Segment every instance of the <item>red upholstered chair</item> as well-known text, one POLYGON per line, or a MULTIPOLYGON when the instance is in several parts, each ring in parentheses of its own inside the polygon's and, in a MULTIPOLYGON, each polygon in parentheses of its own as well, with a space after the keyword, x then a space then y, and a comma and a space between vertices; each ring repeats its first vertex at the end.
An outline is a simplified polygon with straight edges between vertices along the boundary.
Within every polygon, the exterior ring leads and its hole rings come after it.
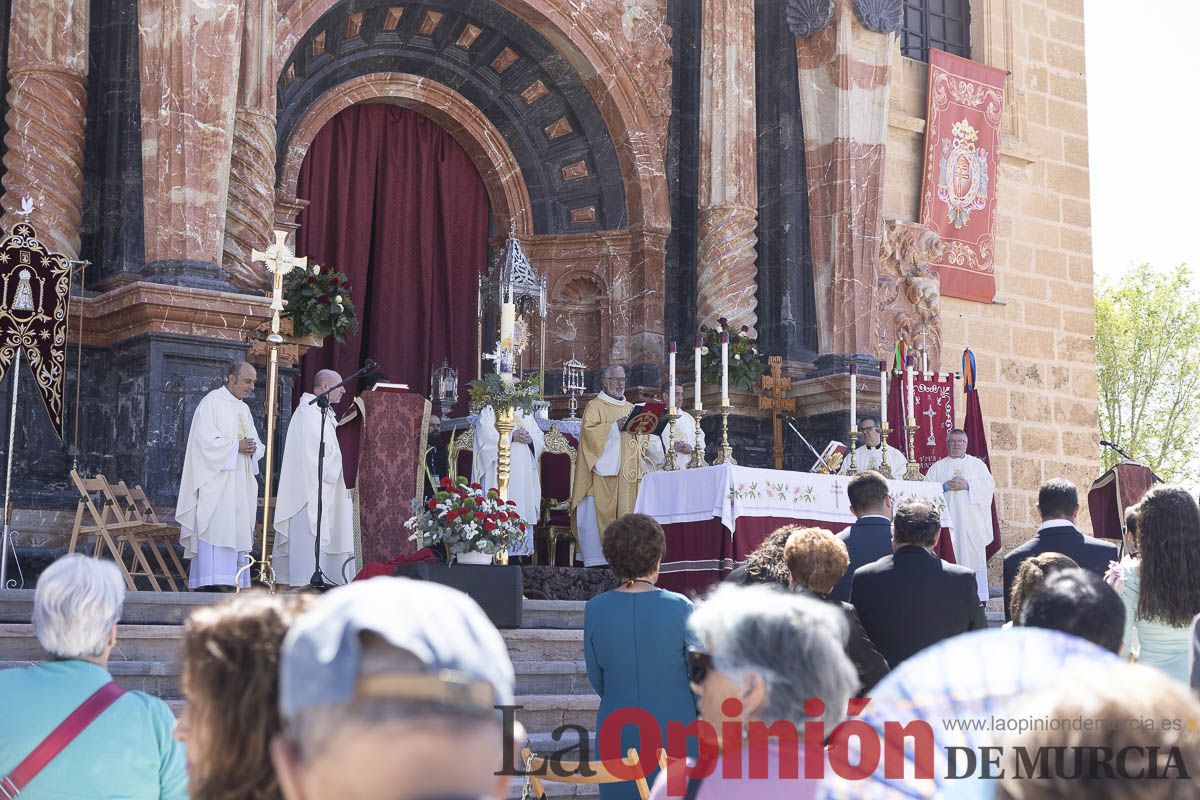
POLYGON ((460 476, 472 480, 472 469, 475 429, 473 425, 468 427, 456 436, 452 433, 447 455, 447 466, 452 480, 460 476))
POLYGON ((555 424, 551 428, 544 438, 544 448, 539 461, 539 470, 542 493, 542 509, 540 525, 546 536, 548 560, 551 565, 556 565, 556 547, 558 538, 563 535, 570 537, 569 564, 573 564, 576 541, 571 529, 570 510, 570 500, 578 452, 555 424))

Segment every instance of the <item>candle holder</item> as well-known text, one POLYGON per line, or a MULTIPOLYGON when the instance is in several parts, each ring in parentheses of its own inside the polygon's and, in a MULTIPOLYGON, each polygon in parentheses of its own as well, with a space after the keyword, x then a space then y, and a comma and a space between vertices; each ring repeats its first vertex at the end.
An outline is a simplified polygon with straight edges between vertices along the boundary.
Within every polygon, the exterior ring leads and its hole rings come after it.
POLYGON ((906 427, 907 435, 907 449, 908 457, 907 468, 904 474, 903 479, 907 481, 920 481, 924 479, 919 469, 919 465, 915 459, 915 435, 917 430, 917 426, 915 420, 911 420, 906 427))
POLYGON ((884 422, 880 427, 880 434, 881 438, 880 447, 882 458, 878 471, 886 480, 894 477, 887 457, 888 452, 887 438, 891 431, 888 425, 884 422))
POLYGON ((737 463, 733 456, 733 451, 728 439, 728 422, 729 406, 727 402, 722 403, 721 412, 722 442, 717 457, 714 461, 714 465, 736 465, 737 463))
POLYGON ((857 429, 852 427, 848 433, 849 443, 849 464, 847 474, 852 475, 856 475, 858 471, 856 460, 856 454, 858 434, 857 429))
MULTIPOLYGON (((693 469, 707 466, 703 448, 699 446, 700 435, 698 433, 696 445, 693 450, 689 464, 689 468, 693 469)), ((704 416, 704 409, 699 403, 693 409, 692 414, 695 421, 696 431, 701 432, 701 422, 704 416)))
POLYGON ((431 388, 430 397, 437 401, 439 408, 439 413, 442 418, 447 418, 449 412, 453 412, 453 406, 458 402, 458 378, 457 371, 450 366, 445 358, 441 367, 434 369, 431 375, 431 388))
POLYGON ((674 448, 674 443, 680 440, 680 432, 676 422, 680 417, 677 409, 671 408, 668 413, 669 428, 671 433, 669 446, 665 447, 664 468, 665 471, 676 471, 682 468, 678 465, 678 458, 674 448))

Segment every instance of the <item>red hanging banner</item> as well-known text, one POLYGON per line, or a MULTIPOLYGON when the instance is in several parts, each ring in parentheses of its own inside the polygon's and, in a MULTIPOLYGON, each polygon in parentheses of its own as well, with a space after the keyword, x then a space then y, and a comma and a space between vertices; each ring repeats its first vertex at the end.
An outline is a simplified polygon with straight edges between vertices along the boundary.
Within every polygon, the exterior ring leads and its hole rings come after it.
POLYGON ((1005 78, 1004 71, 931 48, 929 56, 928 100, 920 218, 922 223, 939 234, 944 246, 942 255, 929 263, 939 274, 941 295, 989 303, 995 298, 994 249, 993 233, 996 210, 997 169, 999 157, 1005 78))
MULTIPOLYGON (((954 426, 953 375, 942 373, 926 373, 916 372, 914 376, 913 386, 916 426, 914 441, 914 455, 922 474, 926 473, 931 465, 947 455, 946 438, 954 426)), ((907 423, 907 373, 893 376, 889 391, 888 416, 891 429, 888 439, 889 444, 906 453, 907 441, 903 426, 907 423)))

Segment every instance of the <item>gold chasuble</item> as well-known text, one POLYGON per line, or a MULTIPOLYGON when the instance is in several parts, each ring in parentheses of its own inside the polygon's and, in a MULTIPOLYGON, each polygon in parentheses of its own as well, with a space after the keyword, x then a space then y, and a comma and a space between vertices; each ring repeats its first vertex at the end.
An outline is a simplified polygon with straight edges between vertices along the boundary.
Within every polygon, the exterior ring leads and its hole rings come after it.
POLYGON ((589 565, 605 563, 599 549, 599 540, 607 526, 620 516, 633 511, 637 496, 639 475, 636 460, 636 439, 630 434, 617 431, 615 424, 631 412, 634 406, 623 399, 613 398, 602 392, 589 402, 583 411, 579 441, 579 457, 571 497, 572 521, 585 563, 589 565))

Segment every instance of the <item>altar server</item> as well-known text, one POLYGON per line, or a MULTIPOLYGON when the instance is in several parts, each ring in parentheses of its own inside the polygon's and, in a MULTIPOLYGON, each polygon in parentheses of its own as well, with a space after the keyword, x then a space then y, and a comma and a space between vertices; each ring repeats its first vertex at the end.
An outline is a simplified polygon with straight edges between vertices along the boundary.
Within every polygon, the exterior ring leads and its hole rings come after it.
MULTIPOLYGON (((533 529, 540 515, 541 493, 539 462, 544 446, 544 436, 533 415, 516 410, 513 430, 510 435, 510 470, 508 498, 516 503, 516 510, 527 524, 525 540, 508 551, 510 555, 518 556, 531 555, 533 551, 533 529)), ((485 491, 498 486, 497 475, 500 435, 495 424, 495 413, 491 406, 483 406, 476 423, 475 446, 473 451, 472 478, 483 486, 485 491)))
MULTIPOLYGON (((288 427, 281 469, 274 525, 276 533, 272 556, 277 582, 297 587, 308 584, 315 570, 314 540, 317 521, 318 465, 322 420, 321 407, 310 401, 341 381, 341 375, 331 370, 321 370, 315 375, 313 391, 302 395, 288 427)), ((331 409, 325 413, 324 426, 325 456, 323 466, 321 494, 322 500, 320 564, 326 583, 344 584, 343 565, 353 557, 353 503, 344 479, 341 453, 336 435, 335 413, 331 409)), ((344 387, 339 387, 328 394, 331 405, 340 401, 345 391, 344 387)))
MULTIPOLYGON (((188 437, 175 517, 180 527, 180 538, 186 558, 191 558, 189 581, 190 588, 221 585, 231 586, 251 547, 256 523, 258 487, 258 461, 265 455, 265 448, 259 439, 250 409, 243 400, 254 392, 257 371, 249 363, 237 362, 228 369, 225 384, 207 394, 196 407, 188 437)), ((241 577, 241 586, 249 587, 249 571, 241 577)))
MULTIPOLYGON (((667 449, 674 449, 676 456, 676 464, 679 469, 690 469, 694 451, 698 449, 703 453, 705 446, 704 433, 694 417, 683 408, 683 387, 676 383, 674 403, 680 418, 674 424, 678 427, 679 439, 675 438, 671 425, 667 425, 661 436, 650 436, 648 444, 647 453, 652 463, 651 469, 660 469, 664 468, 667 449)), ((669 386, 664 386, 664 394, 669 391, 669 386)))
POLYGON ((974 570, 980 602, 986 602, 989 598, 986 549, 993 537, 991 510, 995 482, 988 468, 981 459, 965 454, 969 438, 962 429, 953 429, 947 437, 948 456, 932 465, 926 475, 926 480, 941 484, 953 524, 952 543, 956 563, 974 570))

